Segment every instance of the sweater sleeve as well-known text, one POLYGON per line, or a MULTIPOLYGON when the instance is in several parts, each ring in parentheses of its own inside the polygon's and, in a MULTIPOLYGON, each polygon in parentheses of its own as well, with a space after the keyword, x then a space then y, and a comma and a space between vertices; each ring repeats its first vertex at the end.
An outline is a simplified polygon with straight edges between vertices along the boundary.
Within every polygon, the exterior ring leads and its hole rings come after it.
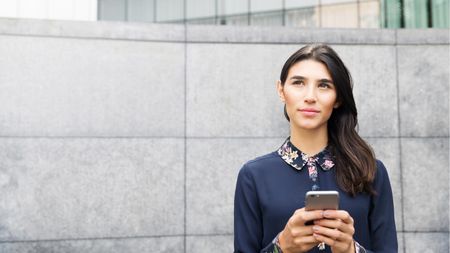
POLYGON ((374 187, 377 195, 372 196, 371 205, 371 209, 369 215, 370 233, 371 243, 370 247, 366 247, 366 253, 398 253, 397 236, 395 222, 394 212, 393 197, 389 177, 386 169, 381 161, 377 161, 377 172, 374 183, 374 187))
POLYGON ((238 174, 238 176, 235 193, 234 212, 234 253, 241 253, 272 252, 277 252, 276 246, 273 242, 268 245, 262 245, 263 230, 262 223, 262 216, 255 185, 254 179, 248 167, 245 164, 238 174))

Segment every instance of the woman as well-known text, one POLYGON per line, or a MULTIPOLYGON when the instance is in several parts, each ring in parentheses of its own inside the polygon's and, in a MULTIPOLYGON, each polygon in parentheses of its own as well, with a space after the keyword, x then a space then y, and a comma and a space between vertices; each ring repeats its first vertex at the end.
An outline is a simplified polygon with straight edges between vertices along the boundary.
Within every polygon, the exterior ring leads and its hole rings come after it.
POLYGON ((260 252, 281 252, 285 253, 316 252, 350 253, 359 252, 397 252, 397 242, 391 186, 387 172, 383 164, 375 158, 372 150, 358 134, 355 129, 357 122, 357 112, 352 92, 352 80, 349 72, 335 51, 327 45, 306 45, 293 54, 284 65, 277 86, 279 96, 285 104, 284 113, 290 124, 290 136, 278 150, 248 162, 243 167, 239 172, 235 195, 235 207, 234 236, 235 252, 251 253, 260 252), (340 196, 339 210, 324 210, 306 211, 304 207, 305 193, 311 190, 337 190, 340 196))

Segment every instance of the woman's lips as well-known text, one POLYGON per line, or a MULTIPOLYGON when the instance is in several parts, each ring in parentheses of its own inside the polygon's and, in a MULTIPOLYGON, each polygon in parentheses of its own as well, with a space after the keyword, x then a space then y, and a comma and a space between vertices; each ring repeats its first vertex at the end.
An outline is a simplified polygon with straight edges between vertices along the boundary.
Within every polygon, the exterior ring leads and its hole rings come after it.
POLYGON ((303 115, 308 116, 313 116, 317 115, 320 111, 319 111, 315 109, 310 108, 306 108, 304 109, 299 109, 299 110, 303 115))

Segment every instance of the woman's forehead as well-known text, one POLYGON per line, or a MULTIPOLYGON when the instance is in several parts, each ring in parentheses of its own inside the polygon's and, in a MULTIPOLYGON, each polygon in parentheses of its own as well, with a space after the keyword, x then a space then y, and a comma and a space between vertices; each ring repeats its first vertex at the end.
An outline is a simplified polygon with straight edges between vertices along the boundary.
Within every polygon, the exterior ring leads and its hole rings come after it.
POLYGON ((295 76, 296 77, 300 76, 301 77, 308 79, 332 79, 331 75, 326 65, 321 62, 315 60, 311 60, 307 59, 309 60, 303 60, 296 63, 291 66, 288 73, 288 79, 295 76))

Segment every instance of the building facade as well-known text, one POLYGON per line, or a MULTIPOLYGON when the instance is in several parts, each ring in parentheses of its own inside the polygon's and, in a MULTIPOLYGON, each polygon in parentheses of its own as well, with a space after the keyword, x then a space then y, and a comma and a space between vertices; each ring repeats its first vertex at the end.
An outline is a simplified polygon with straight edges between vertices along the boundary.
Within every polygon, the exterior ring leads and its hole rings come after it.
POLYGON ((100 20, 142 21, 156 23, 177 23, 200 24, 228 25, 285 26, 311 28, 442 28, 449 28, 449 0, 301 0, 176 0, 99 0, 98 11, 100 20))
POLYGON ((181 23, 194 24, 256 26, 281 26, 311 28, 449 28, 449 0, 1 0, 0 5, 0 17, 76 20, 88 20, 92 21, 101 20, 142 22, 159 23, 181 23))

